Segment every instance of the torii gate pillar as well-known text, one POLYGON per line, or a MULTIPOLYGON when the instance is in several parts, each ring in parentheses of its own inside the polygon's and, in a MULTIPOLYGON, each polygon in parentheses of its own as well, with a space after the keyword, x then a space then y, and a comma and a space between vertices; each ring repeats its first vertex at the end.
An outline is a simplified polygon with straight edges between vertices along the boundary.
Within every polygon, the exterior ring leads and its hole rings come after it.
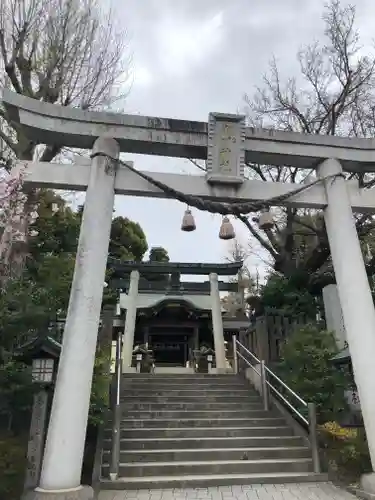
POLYGON ((84 489, 81 485, 81 474, 94 364, 100 316, 114 201, 114 191, 116 167, 104 154, 118 159, 119 147, 115 140, 107 138, 98 138, 94 145, 92 162, 81 227, 62 348, 45 449, 44 458, 39 488, 34 492, 35 498, 48 498, 54 494, 53 498, 86 499, 93 497, 91 488, 84 489))
MULTIPOLYGON (((357 384, 373 470, 375 470, 375 383, 374 370, 375 348, 375 311, 368 279, 348 193, 340 162, 333 159, 328 159, 319 166, 318 173, 321 178, 332 176, 325 181, 325 185, 328 204, 324 211, 325 221, 343 316, 352 361, 355 380, 357 384)), ((363 487, 368 491, 375 491, 375 473, 363 477, 363 487)))

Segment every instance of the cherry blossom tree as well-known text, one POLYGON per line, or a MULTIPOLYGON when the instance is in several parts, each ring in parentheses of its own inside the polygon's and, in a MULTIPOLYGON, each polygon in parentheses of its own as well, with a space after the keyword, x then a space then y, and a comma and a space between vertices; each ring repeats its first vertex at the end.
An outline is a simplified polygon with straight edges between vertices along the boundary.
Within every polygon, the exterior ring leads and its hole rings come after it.
MULTIPOLYGON (((0 177, 0 285, 4 286, 12 274, 12 266, 18 267, 23 265, 24 260, 11 259, 16 253, 14 250, 25 245, 27 241, 27 236, 23 230, 24 226, 29 227, 38 217, 37 206, 31 211, 25 211, 25 204, 27 200, 27 196, 22 189, 25 172, 25 167, 17 171, 13 170, 9 174, 4 168, 0 177)), ((30 236, 34 236, 35 231, 30 230, 30 236)), ((23 270, 17 269, 18 273, 23 270)))

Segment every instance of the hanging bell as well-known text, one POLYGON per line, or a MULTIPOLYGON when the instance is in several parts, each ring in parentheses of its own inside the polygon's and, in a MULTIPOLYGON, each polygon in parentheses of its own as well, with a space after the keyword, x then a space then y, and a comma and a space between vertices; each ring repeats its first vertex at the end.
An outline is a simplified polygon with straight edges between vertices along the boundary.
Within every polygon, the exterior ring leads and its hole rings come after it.
POLYGON ((191 232, 195 230, 196 226, 195 221, 190 209, 188 208, 187 208, 182 219, 181 230, 187 232, 191 232))
POLYGON ((259 220, 258 225, 261 230, 271 230, 274 225, 274 223, 273 218, 271 213, 268 209, 264 209, 266 210, 263 210, 259 217, 259 220))
POLYGON ((224 216, 222 220, 222 224, 221 225, 219 234, 219 238, 223 240, 227 240, 234 239, 235 237, 235 232, 232 224, 227 216, 224 216))

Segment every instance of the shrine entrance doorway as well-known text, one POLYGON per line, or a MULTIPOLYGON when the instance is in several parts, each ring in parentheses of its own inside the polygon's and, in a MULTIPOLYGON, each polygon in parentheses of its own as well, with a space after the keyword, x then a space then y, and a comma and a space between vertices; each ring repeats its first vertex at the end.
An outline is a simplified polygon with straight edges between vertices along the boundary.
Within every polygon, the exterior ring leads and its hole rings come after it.
POLYGON ((150 333, 149 338, 149 347, 153 352, 156 367, 186 367, 189 360, 189 336, 185 334, 162 332, 150 333))

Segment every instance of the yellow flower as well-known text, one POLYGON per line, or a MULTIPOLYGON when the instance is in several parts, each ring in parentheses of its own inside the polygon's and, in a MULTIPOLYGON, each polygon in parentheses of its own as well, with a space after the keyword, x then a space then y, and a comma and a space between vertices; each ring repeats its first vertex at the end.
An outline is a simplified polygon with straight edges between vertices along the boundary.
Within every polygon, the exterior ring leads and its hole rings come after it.
POLYGON ((340 426, 337 422, 331 421, 332 422, 327 422, 321 426, 322 430, 329 433, 333 436, 342 439, 353 439, 357 437, 357 429, 351 428, 345 428, 340 426))

